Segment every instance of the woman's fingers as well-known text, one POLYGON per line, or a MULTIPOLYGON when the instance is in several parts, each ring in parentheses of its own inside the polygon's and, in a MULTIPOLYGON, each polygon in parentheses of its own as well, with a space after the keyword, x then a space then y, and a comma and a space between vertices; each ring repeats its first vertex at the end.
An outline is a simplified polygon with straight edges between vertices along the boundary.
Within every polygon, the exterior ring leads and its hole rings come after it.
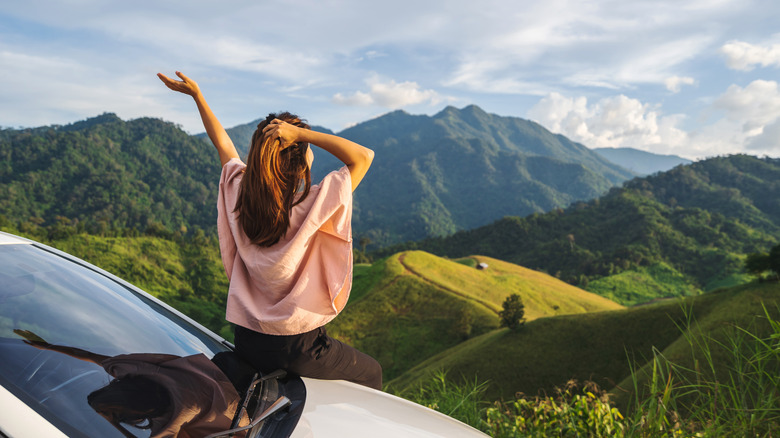
POLYGON ((192 82, 190 78, 189 78, 179 71, 177 71, 174 73, 186 83, 188 83, 192 82))
POLYGON ((194 95, 198 93, 199 89, 197 84, 189 78, 179 71, 175 71, 176 75, 183 80, 181 81, 172 79, 161 73, 156 74, 166 86, 171 90, 190 95, 194 95))

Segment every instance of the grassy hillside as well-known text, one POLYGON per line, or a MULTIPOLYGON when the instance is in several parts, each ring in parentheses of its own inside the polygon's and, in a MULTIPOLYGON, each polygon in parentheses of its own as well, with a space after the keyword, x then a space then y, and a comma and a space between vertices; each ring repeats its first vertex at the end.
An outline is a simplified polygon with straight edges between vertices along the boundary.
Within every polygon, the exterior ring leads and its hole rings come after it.
MULTIPOLYGON (((776 321, 780 315, 780 282, 764 282, 734 287, 715 294, 715 304, 709 312, 696 312, 699 300, 688 304, 694 312, 686 317, 683 327, 685 331, 673 342, 658 351, 655 355, 661 365, 675 364, 673 383, 682 392, 681 384, 686 379, 692 382, 699 380, 729 382, 747 391, 754 378, 759 377, 757 371, 769 372, 776 377, 780 371, 780 363, 777 356, 777 339, 769 342, 767 351, 774 351, 775 357, 761 365, 769 363, 769 367, 762 370, 750 369, 751 364, 738 363, 741 355, 750 356, 751 336, 747 335, 743 329, 757 336, 765 336, 772 333, 766 318, 767 314, 776 321)), ((629 377, 619 382, 618 387, 629 391, 613 390, 619 406, 627 406, 633 399, 634 380, 629 377)), ((653 361, 637 364, 636 379, 644 396, 653 374, 653 361)), ((753 394, 742 394, 749 397, 753 394)), ((664 378, 669 379, 668 373, 664 378)))
MULTIPOLYGON (((438 370, 448 370, 451 377, 463 377, 467 380, 489 381, 487 399, 510 398, 518 392, 535 395, 540 391, 551 392, 571 379, 594 381, 604 388, 633 389, 628 380, 632 366, 639 369, 652 359, 654 349, 675 358, 691 357, 690 350, 680 329, 693 317, 707 331, 730 326, 735 323, 745 323, 762 314, 761 302, 774 309, 780 295, 780 286, 776 282, 744 286, 699 296, 668 300, 653 304, 612 311, 543 318, 527 323, 523 329, 514 332, 506 329, 495 330, 469 340, 425 361, 389 383, 394 389, 402 391, 428 379, 438 370)), ((614 392, 626 393, 618 389, 614 392)))
MULTIPOLYGON (((588 291, 628 305, 632 305, 649 302, 660 297, 677 297, 698 295, 704 293, 690 279, 665 263, 661 262, 648 266, 642 266, 589 282, 586 287, 588 291)), ((747 274, 743 275, 735 274, 729 279, 739 284, 748 282, 750 278, 747 274)), ((728 286, 734 284, 725 284, 722 286, 728 286)))
POLYGON ((425 359, 471 337, 492 331, 499 326, 498 312, 504 299, 512 293, 520 294, 526 305, 526 315, 529 320, 552 315, 620 308, 617 304, 569 285, 551 277, 500 261, 482 257, 474 258, 489 265, 488 270, 478 270, 466 264, 444 259, 419 251, 411 251, 394 255, 370 265, 356 265, 352 297, 345 311, 328 326, 330 333, 377 358, 383 366, 386 379, 391 379, 425 359))

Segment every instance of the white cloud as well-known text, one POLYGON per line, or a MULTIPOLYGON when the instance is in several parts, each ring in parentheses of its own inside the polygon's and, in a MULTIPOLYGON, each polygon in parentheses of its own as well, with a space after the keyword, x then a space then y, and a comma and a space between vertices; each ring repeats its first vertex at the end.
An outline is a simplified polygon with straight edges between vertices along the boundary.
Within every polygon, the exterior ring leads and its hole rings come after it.
POLYGON ((741 41, 733 41, 721 46, 720 51, 726 58, 726 63, 728 67, 735 70, 748 71, 752 70, 757 66, 767 67, 768 66, 780 66, 780 43, 765 47, 753 45, 749 43, 741 41))
POLYGON ((336 93, 333 97, 333 102, 343 105, 367 106, 374 105, 386 108, 393 109, 401 108, 406 106, 427 103, 433 105, 439 103, 442 99, 436 91, 430 89, 424 90, 415 82, 407 81, 399 83, 393 80, 382 81, 378 76, 374 75, 366 81, 369 88, 368 92, 357 91, 348 96, 341 93, 336 93))
POLYGON ((164 109, 152 96, 158 88, 151 74, 147 77, 131 72, 106 71, 89 66, 72 59, 61 57, 33 55, 4 50, 0 46, 0 83, 4 84, 1 96, 3 104, 0 108, 0 119, 4 126, 37 126, 69 123, 106 112, 114 112, 124 118, 133 118, 151 115, 164 109), (110 83, 101 80, 108 75, 113 79, 110 83))
POLYGON ((552 93, 538 102, 529 112, 530 117, 554 132, 560 133, 589 147, 631 147, 656 153, 669 153, 691 158, 696 158, 740 152, 761 153, 773 156, 780 156, 780 90, 776 81, 755 80, 745 87, 732 85, 710 105, 710 109, 722 111, 723 117, 689 132, 680 127, 683 117, 679 115, 663 115, 660 108, 622 95, 603 98, 591 104, 585 97, 567 97, 557 93, 552 93))
POLYGON ((737 150, 753 153, 763 153, 773 156, 780 156, 780 91, 776 81, 755 80, 744 88, 733 84, 717 99, 713 103, 713 108, 725 111, 725 117, 702 130, 702 134, 697 136, 701 143, 708 142, 725 152, 737 150))
POLYGON ((737 85, 731 85, 713 104, 714 108, 725 110, 728 119, 740 124, 744 133, 749 136, 761 133, 763 127, 780 118, 780 94, 777 81, 755 80, 744 88, 737 85))
POLYGON ((761 153, 776 157, 780 155, 780 118, 772 123, 764 126, 760 134, 754 136, 748 139, 745 148, 754 153, 761 153))
POLYGON ((664 80, 664 83, 667 89, 673 93, 678 93, 681 89, 683 85, 693 85, 697 82, 693 78, 689 77, 672 76, 664 80))
POLYGON ((674 153, 678 148, 686 143, 687 134, 677 127, 682 117, 678 115, 664 116, 654 107, 623 95, 604 98, 590 105, 585 97, 569 98, 557 93, 551 93, 536 104, 529 112, 529 116, 552 131, 560 133, 589 147, 629 147, 661 153, 674 153))

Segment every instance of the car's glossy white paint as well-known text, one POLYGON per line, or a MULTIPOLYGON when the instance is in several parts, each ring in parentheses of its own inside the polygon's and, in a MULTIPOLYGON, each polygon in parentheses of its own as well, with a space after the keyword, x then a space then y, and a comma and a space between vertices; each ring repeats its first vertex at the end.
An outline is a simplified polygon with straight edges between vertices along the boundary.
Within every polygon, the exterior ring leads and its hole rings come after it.
POLYGON ((307 397, 303 415, 291 438, 328 438, 332 437, 347 438, 432 438, 436 437, 447 438, 483 438, 488 436, 473 428, 448 416, 398 397, 348 382, 342 381, 328 381, 303 378, 307 391, 307 397))
POLYGON ((67 437, 61 431, 51 424, 23 402, 8 391, 2 386, 0 386, 0 431, 4 435, 13 438, 54 438, 67 437))
POLYGON ((6 233, 0 232, 0 245, 7 244, 28 244, 32 243, 31 241, 11 235, 6 233))

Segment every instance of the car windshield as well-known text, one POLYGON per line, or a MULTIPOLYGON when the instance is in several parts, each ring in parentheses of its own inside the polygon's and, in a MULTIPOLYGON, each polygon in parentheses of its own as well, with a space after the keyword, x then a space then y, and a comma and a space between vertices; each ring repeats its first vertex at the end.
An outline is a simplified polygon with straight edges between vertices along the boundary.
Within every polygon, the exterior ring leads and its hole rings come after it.
MULTIPOLYGON (((70 436, 152 436, 185 424, 196 424, 199 416, 232 416, 238 397, 220 368, 218 359, 229 352, 220 342, 144 295, 81 263, 44 248, 28 244, 0 244, 0 384, 70 436), (183 406, 191 397, 206 400, 217 413, 195 412, 183 406)), ((219 425, 216 430, 227 429, 219 425)))

